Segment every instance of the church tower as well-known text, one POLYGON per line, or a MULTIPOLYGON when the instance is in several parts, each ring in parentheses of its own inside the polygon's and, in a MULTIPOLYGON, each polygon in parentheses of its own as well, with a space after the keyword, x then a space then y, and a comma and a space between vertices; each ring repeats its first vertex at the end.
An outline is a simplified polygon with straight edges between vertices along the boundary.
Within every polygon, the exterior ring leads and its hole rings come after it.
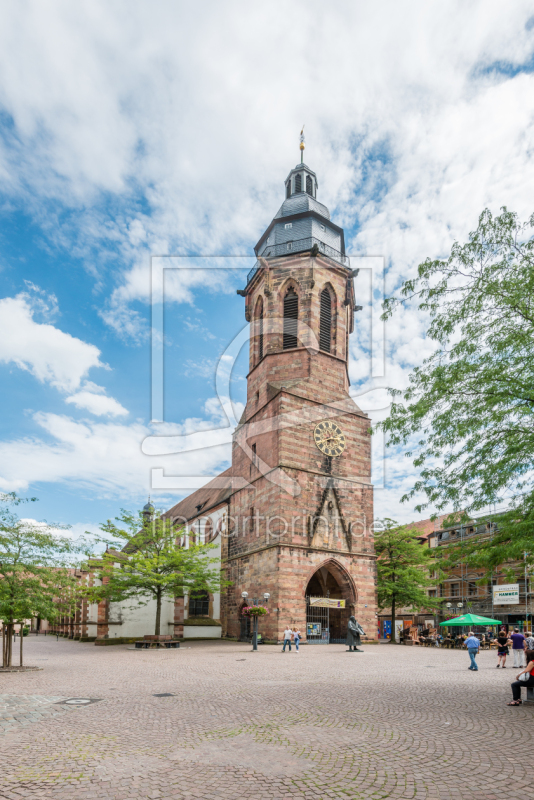
POLYGON ((310 641, 343 640, 351 607, 370 638, 376 638, 375 563, 372 534, 373 512, 369 420, 349 396, 348 357, 349 334, 353 331, 355 304, 352 273, 345 251, 343 230, 331 221, 328 209, 317 200, 318 176, 302 160, 286 177, 284 202, 256 246, 257 263, 248 276, 246 288, 238 292, 245 297, 245 315, 251 326, 246 408, 234 435, 231 474, 242 482, 232 492, 229 511, 229 525, 222 556, 226 578, 232 581, 223 602, 223 627, 227 636, 245 636, 242 591, 259 600, 268 592, 270 615, 261 619, 260 629, 265 639, 279 641, 287 625, 298 626, 310 641))

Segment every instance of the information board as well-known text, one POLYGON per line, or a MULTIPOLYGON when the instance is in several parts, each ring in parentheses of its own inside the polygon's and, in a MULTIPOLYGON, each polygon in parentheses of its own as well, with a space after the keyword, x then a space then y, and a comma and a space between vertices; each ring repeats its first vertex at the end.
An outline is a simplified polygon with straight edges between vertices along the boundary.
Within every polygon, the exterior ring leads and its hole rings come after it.
POLYGON ((493 599, 494 605, 517 604, 519 603, 519 584, 509 584, 493 585, 493 599))

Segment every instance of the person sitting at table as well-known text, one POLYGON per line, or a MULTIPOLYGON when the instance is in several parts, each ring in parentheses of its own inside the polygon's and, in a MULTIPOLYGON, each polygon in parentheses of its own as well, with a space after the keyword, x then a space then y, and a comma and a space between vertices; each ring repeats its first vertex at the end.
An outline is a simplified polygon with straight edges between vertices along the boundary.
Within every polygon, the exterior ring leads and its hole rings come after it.
POLYGON ((513 697, 512 701, 506 704, 510 706, 518 706, 522 704, 521 694, 521 690, 523 687, 534 688, 534 650, 527 650, 526 655, 527 665, 517 674, 516 679, 511 685, 513 697), (524 675, 527 676, 526 680, 519 679, 524 675))

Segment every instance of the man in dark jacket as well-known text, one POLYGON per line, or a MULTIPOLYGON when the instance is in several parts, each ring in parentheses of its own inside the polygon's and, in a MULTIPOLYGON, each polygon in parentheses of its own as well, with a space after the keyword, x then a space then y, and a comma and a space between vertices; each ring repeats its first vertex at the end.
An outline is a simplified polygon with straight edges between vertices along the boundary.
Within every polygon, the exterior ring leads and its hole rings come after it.
POLYGON ((360 635, 366 635, 362 628, 356 620, 354 616, 349 617, 346 643, 349 647, 349 652, 352 652, 354 646, 354 652, 364 652, 358 649, 358 647, 361 643, 360 635))

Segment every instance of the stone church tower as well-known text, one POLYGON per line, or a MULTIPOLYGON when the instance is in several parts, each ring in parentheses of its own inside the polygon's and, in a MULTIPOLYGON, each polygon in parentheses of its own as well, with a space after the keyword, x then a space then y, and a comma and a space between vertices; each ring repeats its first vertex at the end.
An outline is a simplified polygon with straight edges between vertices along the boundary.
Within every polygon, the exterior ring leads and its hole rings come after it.
POLYGON ((372 535, 373 512, 369 420, 349 396, 348 338, 354 327, 355 301, 350 263, 345 254, 343 230, 332 222, 327 208, 317 200, 318 177, 302 162, 286 177, 284 202, 255 248, 258 260, 244 288, 245 315, 251 326, 247 399, 245 411, 234 435, 231 474, 234 484, 228 500, 228 530, 222 546, 223 569, 233 585, 222 593, 221 614, 224 636, 246 636, 247 619, 241 615, 243 590, 251 600, 269 593, 270 616, 261 618, 260 629, 265 639, 280 640, 287 625, 296 626, 311 640, 344 639, 351 604, 369 638, 376 639, 375 560, 372 535), (344 609, 316 607, 317 597, 346 601, 344 609))

